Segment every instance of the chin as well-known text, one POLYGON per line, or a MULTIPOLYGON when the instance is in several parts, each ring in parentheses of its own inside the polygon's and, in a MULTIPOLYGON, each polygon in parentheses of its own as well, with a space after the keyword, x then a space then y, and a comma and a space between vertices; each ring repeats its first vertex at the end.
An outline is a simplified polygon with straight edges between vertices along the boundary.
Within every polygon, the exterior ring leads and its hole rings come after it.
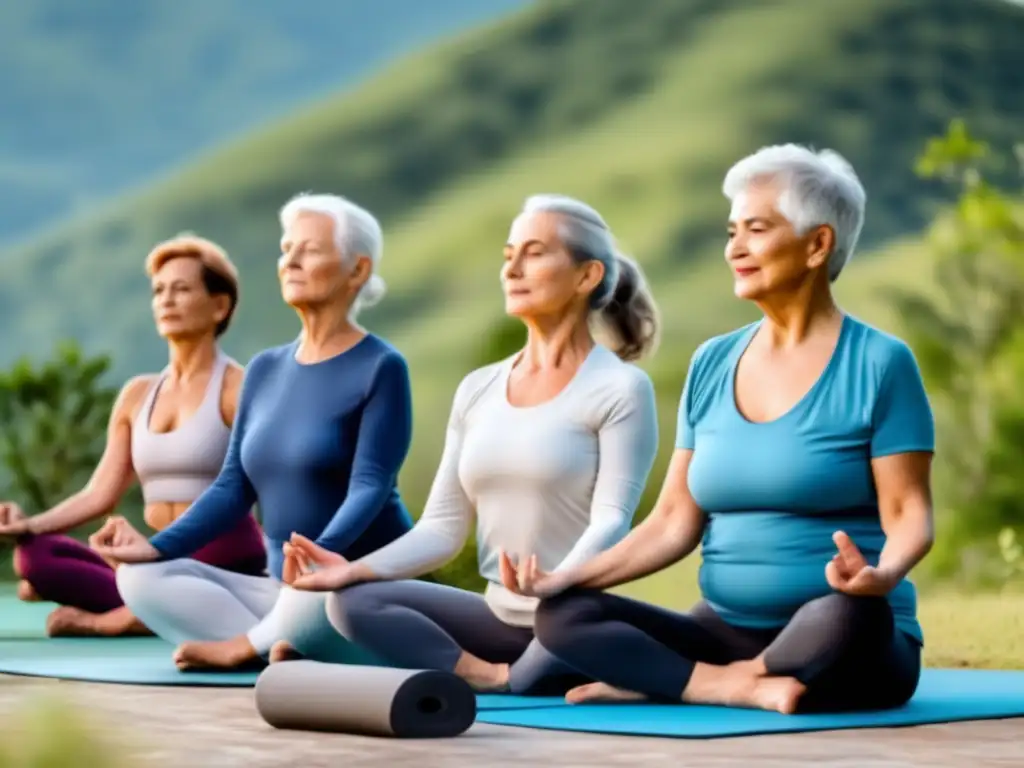
POLYGON ((527 303, 508 298, 505 303, 505 311, 508 316, 515 317, 522 317, 532 314, 532 309, 527 303))
POLYGON ((753 281, 738 280, 734 284, 734 293, 737 298, 750 301, 755 301, 763 297, 766 292, 764 286, 753 281))
POLYGON ((292 307, 296 307, 304 305, 308 303, 307 298, 299 291, 286 290, 282 292, 282 298, 285 303, 292 307))

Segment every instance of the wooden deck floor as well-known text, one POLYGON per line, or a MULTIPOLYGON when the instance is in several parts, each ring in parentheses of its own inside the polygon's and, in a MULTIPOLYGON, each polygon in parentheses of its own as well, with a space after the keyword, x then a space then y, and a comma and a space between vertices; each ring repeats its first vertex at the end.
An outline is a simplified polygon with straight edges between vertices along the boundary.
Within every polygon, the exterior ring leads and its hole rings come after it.
POLYGON ((442 741, 403 741, 339 735, 276 731, 265 724, 254 710, 251 689, 185 689, 83 684, 0 676, 0 715, 4 722, 36 692, 54 689, 87 708, 100 726, 112 734, 122 728, 133 736, 139 766, 276 768, 290 764, 358 768, 365 766, 482 766, 486 764, 536 766, 699 766, 703 768, 756 764, 757 768, 828 765, 867 768, 898 766, 1004 766, 1024 766, 1024 719, 893 729, 750 737, 700 741, 588 735, 478 725, 459 738, 442 741))

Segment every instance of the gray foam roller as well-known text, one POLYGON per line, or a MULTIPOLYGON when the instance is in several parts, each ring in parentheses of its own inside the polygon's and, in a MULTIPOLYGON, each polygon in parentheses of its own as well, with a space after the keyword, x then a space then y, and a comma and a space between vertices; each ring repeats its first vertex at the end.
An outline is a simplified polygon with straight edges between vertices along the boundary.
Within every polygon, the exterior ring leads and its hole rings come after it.
POLYGON ((466 731, 474 723, 477 710, 475 692, 463 679, 447 672, 338 664, 327 664, 306 659, 272 664, 261 673, 255 687, 255 703, 260 716, 270 725, 279 729, 322 731, 405 738, 435 738, 454 737, 466 731))

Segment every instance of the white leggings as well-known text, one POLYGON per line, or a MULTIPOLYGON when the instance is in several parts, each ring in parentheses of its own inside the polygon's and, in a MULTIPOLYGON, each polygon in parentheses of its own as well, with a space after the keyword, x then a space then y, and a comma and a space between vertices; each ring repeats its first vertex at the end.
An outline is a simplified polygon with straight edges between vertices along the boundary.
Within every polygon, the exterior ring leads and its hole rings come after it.
POLYGON ((129 610, 157 636, 176 645, 188 641, 218 641, 246 635, 260 656, 266 656, 276 641, 284 640, 305 657, 326 662, 350 662, 355 652, 351 644, 332 627, 326 615, 326 593, 296 591, 272 578, 240 574, 184 558, 162 562, 119 566, 116 575, 119 592, 129 610))

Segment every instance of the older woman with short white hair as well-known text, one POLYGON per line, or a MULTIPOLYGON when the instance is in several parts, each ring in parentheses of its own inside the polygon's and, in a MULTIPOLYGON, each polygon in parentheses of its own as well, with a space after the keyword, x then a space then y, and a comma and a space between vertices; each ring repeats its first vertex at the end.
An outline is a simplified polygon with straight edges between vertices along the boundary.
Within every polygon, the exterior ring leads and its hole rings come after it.
POLYGON ((637 698, 770 709, 785 713, 892 708, 911 699, 919 679, 923 639, 910 572, 929 550, 933 539, 930 475, 934 438, 933 417, 915 358, 905 342, 843 312, 830 289, 854 253, 864 219, 865 193, 852 168, 836 154, 789 145, 765 148, 735 165, 725 177, 724 192, 732 204, 725 255, 737 297, 757 304, 764 318, 702 344, 693 356, 679 406, 676 448, 659 500, 650 516, 618 545, 578 566, 548 575, 507 568, 505 586, 520 594, 544 597, 537 612, 537 639, 549 652, 596 682, 569 691, 569 701, 637 698), (703 559, 699 581, 703 599, 688 613, 678 613, 606 593, 606 589, 652 574, 691 554, 701 542, 703 559))
POLYGON ((325 551, 359 559, 402 536, 413 525, 395 486, 411 442, 412 412, 409 373, 403 356, 385 341, 355 324, 359 309, 377 302, 384 293, 384 282, 375 272, 381 258, 383 233, 371 213, 339 196, 302 194, 288 202, 280 212, 282 236, 278 270, 283 298, 300 316, 303 331, 294 342, 258 353, 246 367, 238 412, 225 462, 215 483, 194 502, 186 514, 148 541, 123 520, 111 520, 90 542, 104 558, 124 564, 117 571, 117 585, 126 604, 156 634, 179 645, 174 655, 179 668, 230 668, 266 658, 280 641, 309 656, 327 661, 351 658, 346 644, 327 623, 323 595, 296 592, 286 587, 284 546, 295 533, 316 541, 325 551), (254 504, 259 504, 268 553, 270 577, 232 573, 186 557, 236 525, 254 504))

